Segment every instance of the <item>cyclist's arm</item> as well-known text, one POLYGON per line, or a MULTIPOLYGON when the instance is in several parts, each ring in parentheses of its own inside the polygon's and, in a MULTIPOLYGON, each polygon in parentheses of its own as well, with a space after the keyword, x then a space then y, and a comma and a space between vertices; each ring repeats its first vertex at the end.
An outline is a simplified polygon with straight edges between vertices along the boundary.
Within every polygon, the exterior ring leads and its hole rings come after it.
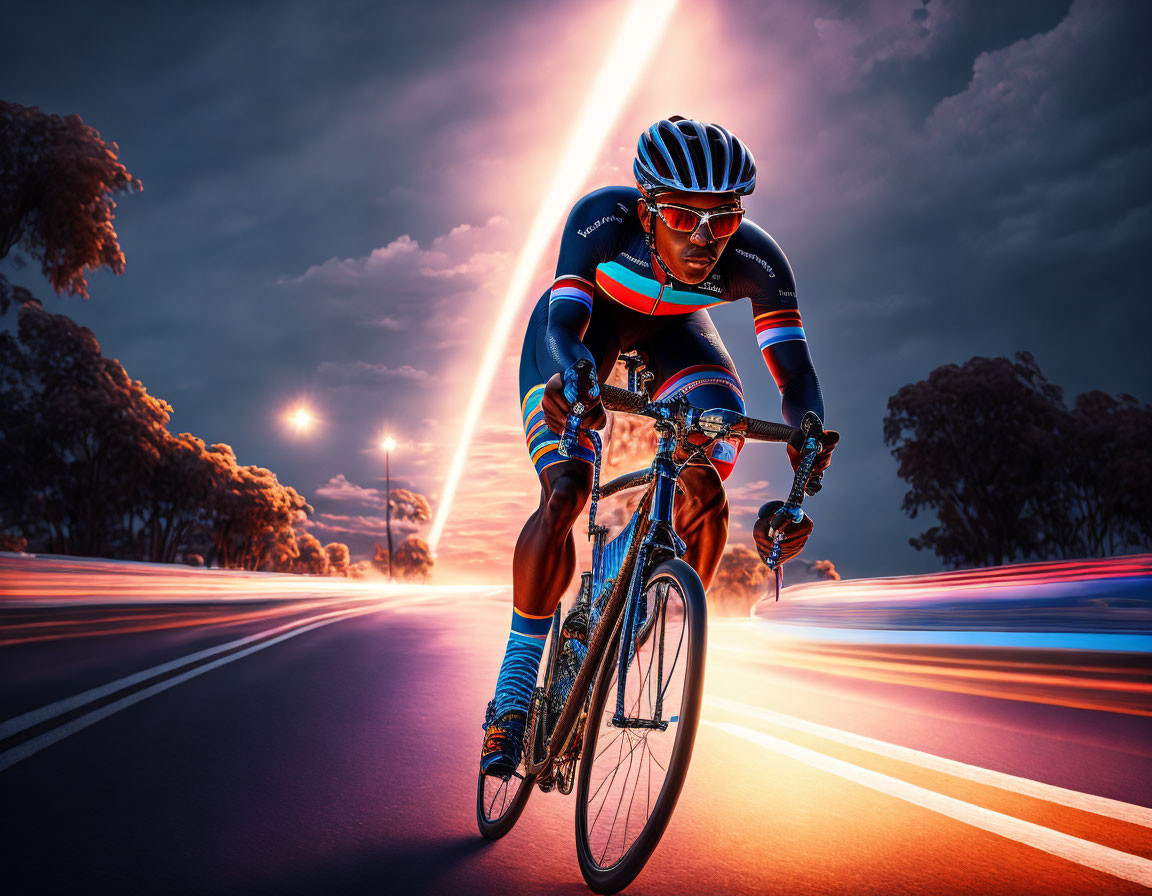
POLYGON ((592 313, 596 264, 612 256, 630 202, 638 192, 625 188, 608 187, 589 194, 575 204, 563 229, 556 273, 550 295, 546 343, 550 355, 559 367, 568 368, 581 359, 594 362, 591 354, 581 341, 587 329, 592 313))
POLYGON ((771 237, 751 222, 745 222, 738 235, 744 252, 735 256, 741 260, 740 275, 751 301, 756 338, 767 366, 781 394, 783 419, 790 425, 798 426, 807 410, 814 411, 824 420, 824 405, 819 383, 809 350, 797 301, 795 279, 787 259, 771 237))
POLYGON ((753 301, 753 310, 757 339, 767 366, 782 396, 781 408, 784 421, 797 427, 807 411, 814 411, 824 420, 824 405, 818 378, 808 348, 799 314, 775 314, 777 310, 753 301))
POLYGON ((595 364, 592 354, 581 341, 590 321, 592 305, 591 295, 593 288, 590 283, 572 278, 558 278, 553 285, 549 303, 546 343, 549 354, 560 368, 567 369, 579 360, 586 359, 595 364))

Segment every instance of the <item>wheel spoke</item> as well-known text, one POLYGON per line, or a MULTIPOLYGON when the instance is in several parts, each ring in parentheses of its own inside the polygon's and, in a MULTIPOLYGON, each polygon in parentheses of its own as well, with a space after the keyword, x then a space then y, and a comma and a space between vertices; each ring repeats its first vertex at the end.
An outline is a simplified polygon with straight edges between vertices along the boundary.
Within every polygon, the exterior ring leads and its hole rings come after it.
MULTIPOLYGON (((632 634, 628 640, 617 640, 614 655, 623 647, 632 654, 624 671, 626 676, 623 704, 626 721, 642 722, 655 720, 658 705, 665 729, 613 725, 619 692, 618 659, 606 659, 610 672, 591 705, 587 731, 594 740, 586 748, 579 795, 582 822, 578 823, 584 847, 581 861, 602 869, 619 868, 659 810, 684 720, 688 660, 690 608, 678 582, 670 577, 650 586, 644 598, 651 608, 640 638, 632 634)), ((690 720, 690 738, 695 733, 695 718, 690 720)), ((645 858, 654 843, 645 847, 645 858)), ((672 796, 679 792, 679 780, 672 796)))

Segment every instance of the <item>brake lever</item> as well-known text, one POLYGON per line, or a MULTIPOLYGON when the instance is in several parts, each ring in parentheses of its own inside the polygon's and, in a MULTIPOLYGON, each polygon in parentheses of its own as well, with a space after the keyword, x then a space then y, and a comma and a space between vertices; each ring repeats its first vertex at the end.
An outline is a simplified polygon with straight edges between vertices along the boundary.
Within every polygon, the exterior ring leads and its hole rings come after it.
POLYGON ((559 454, 565 458, 569 458, 577 445, 581 419, 586 410, 583 402, 578 401, 571 405, 571 411, 567 419, 564 432, 561 437, 558 447, 559 454))
MULTIPOLYGON (((772 549, 766 562, 768 567, 778 573, 780 572, 779 560, 784 536, 782 529, 788 522, 797 523, 803 520, 804 514, 801 507, 805 493, 814 494, 808 490, 814 464, 820 448, 818 438, 823 432, 822 422, 814 412, 807 412, 803 418, 800 429, 803 434, 802 459, 797 468, 790 493, 784 504, 773 516, 769 525, 775 532, 772 549)), ((778 578, 776 599, 778 600, 780 583, 778 578)), ((820 485, 817 477, 815 491, 819 491, 820 485)))

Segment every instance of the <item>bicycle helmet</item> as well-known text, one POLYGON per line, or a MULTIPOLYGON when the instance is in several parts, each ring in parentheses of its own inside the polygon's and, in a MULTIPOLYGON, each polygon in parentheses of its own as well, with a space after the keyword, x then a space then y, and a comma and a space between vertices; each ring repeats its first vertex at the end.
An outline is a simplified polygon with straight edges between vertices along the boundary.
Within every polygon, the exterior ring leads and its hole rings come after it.
POLYGON ((756 169, 753 155, 741 141, 721 126, 673 116, 653 124, 639 138, 633 169, 637 182, 644 192, 650 195, 669 190, 708 193, 735 192, 738 196, 752 193, 755 187, 756 169))

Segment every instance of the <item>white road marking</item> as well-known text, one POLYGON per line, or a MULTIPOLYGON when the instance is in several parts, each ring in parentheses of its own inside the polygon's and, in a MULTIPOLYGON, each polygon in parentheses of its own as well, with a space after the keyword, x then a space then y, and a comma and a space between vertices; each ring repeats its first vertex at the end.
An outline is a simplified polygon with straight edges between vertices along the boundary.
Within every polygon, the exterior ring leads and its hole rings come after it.
POLYGON ((350 617, 397 609, 418 603, 429 603, 445 597, 440 594, 422 594, 345 610, 335 611, 286 624, 179 658, 21 715, 0 724, 0 738, 7 737, 156 677, 244 645, 252 645, 242 650, 200 665, 85 714, 20 744, 0 754, 0 772, 47 747, 121 710, 201 674, 306 632, 350 617))
POLYGON ((0 772, 71 735, 93 724, 141 701, 209 671, 304 633, 371 610, 361 610, 339 613, 291 630, 237 652, 200 665, 85 714, 0 754, 0 772))
POLYGON ((32 727, 160 675, 260 640, 330 616, 366 612, 360 608, 349 611, 341 611, 295 621, 223 644, 202 650, 150 668, 17 716, 0 724, 0 740, 4 739, 32 727))
POLYGON ((705 697, 705 704, 715 708, 761 719, 791 729, 812 734, 863 750, 949 775, 1087 812, 1146 827, 1152 827, 1152 809, 1099 796, 1080 792, 968 764, 893 744, 725 698, 705 697))
POLYGON ((419 603, 428 604, 447 598, 443 593, 423 593, 416 595, 385 601, 378 600, 349 609, 298 619, 264 631, 196 652, 133 674, 12 718, 0 724, 0 740, 109 696, 153 678, 251 643, 322 620, 341 618, 386 610, 395 610, 419 603))
POLYGON ((782 739, 734 724, 701 720, 706 724, 813 767, 975 827, 1015 841, 1089 868, 1152 888, 1152 861, 962 801, 844 761, 782 739))

